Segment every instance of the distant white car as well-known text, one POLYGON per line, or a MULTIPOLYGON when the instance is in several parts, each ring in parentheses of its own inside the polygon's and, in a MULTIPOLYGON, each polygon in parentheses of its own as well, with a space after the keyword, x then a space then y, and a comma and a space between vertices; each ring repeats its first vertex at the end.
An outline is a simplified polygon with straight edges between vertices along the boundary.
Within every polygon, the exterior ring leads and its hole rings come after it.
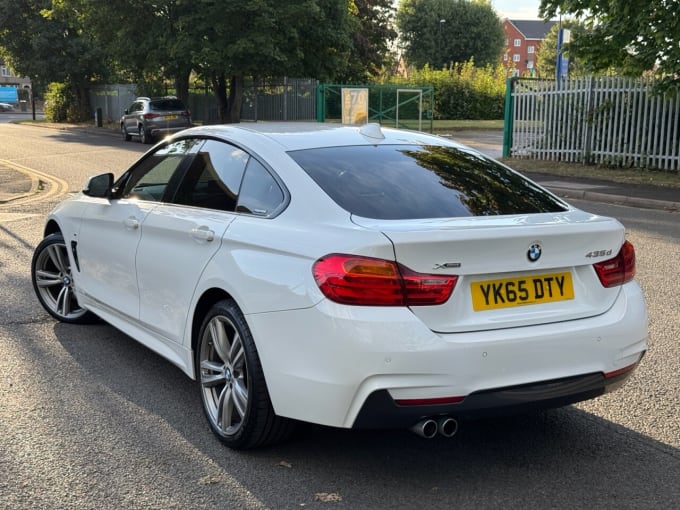
POLYGON ((92 177, 80 194, 64 201, 51 212, 32 261, 32 281, 40 303, 58 320, 77 324, 98 316, 178 365, 189 377, 196 378, 205 413, 214 433, 231 448, 257 447, 285 438, 295 420, 346 428, 410 427, 423 437, 455 434, 459 419, 565 405, 598 396, 619 387, 631 374, 647 349, 647 315, 643 294, 634 279, 636 254, 619 221, 578 210, 519 174, 469 148, 439 137, 366 125, 360 128, 335 125, 257 123, 189 128, 158 144, 114 182, 112 173, 92 177))
POLYGON ((9 103, 0 103, 0 112, 2 112, 13 111, 14 109, 13 105, 9 103))

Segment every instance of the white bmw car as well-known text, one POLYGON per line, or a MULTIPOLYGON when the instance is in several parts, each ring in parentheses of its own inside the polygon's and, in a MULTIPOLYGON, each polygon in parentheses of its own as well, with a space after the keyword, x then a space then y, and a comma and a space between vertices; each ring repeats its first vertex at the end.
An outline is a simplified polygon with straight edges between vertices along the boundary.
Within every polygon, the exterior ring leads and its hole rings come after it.
POLYGON ((111 173, 90 178, 82 192, 64 201, 50 213, 32 262, 32 280, 39 302, 58 320, 77 324, 101 318, 180 367, 197 385, 207 418, 215 434, 231 448, 254 448, 286 438, 296 420, 344 428, 411 428, 424 437, 455 434, 460 419, 561 406, 596 397, 617 388, 632 372, 646 351, 647 317, 643 294, 634 279, 636 256, 620 222, 576 209, 521 175, 465 146, 427 134, 363 126, 261 123, 190 128, 158 144, 116 180, 111 173))

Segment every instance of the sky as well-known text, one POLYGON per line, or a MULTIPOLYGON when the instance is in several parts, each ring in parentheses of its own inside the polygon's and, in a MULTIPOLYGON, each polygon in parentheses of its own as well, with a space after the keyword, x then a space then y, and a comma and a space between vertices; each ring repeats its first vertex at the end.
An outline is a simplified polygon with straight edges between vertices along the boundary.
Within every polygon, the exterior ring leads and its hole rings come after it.
POLYGON ((491 2, 492 6, 501 19, 506 17, 512 19, 539 19, 538 10, 540 4, 540 0, 492 0, 491 2))

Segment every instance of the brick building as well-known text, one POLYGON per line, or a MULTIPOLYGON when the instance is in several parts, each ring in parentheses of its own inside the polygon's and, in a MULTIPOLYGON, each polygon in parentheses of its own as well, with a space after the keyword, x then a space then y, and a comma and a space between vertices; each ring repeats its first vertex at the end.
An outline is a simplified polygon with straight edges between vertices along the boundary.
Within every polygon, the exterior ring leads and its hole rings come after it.
POLYGON ((503 54, 503 62, 507 69, 513 69, 512 74, 516 76, 535 76, 536 54, 542 42, 552 27, 559 22, 552 20, 546 22, 542 20, 516 20, 504 19, 503 23, 505 34, 505 46, 503 54))

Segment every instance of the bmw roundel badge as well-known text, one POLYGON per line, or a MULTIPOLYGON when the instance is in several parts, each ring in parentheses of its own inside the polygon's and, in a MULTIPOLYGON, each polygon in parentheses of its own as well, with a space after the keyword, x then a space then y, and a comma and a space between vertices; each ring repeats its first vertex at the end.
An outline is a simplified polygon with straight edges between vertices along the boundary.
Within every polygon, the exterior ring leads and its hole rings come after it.
POLYGON ((527 256, 530 262, 535 262, 541 257, 542 251, 540 244, 536 243, 535 243, 530 246, 530 247, 527 253, 527 256))

